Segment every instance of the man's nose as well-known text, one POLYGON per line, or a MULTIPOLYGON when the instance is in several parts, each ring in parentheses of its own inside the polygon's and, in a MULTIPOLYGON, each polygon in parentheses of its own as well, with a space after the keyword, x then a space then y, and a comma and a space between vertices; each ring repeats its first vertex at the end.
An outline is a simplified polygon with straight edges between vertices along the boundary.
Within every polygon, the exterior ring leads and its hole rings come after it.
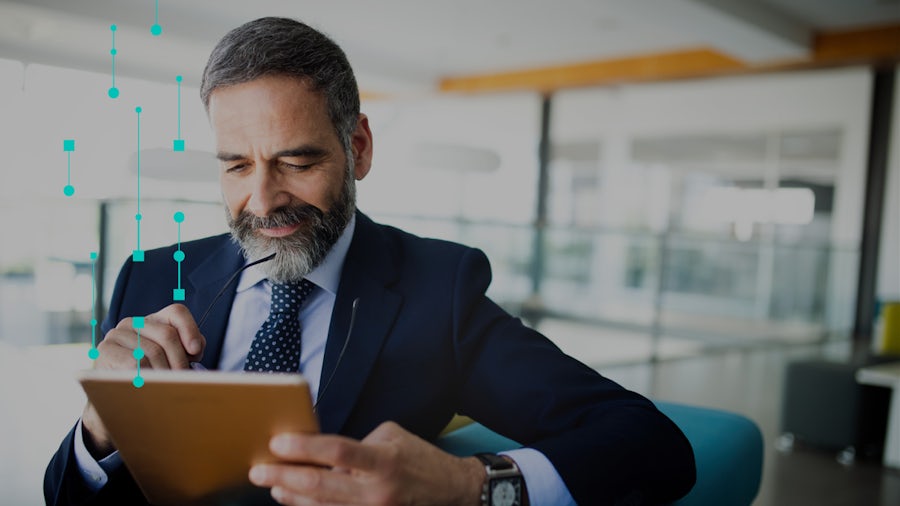
POLYGON ((267 216, 273 211, 290 203, 290 196, 284 187, 283 181, 278 173, 267 168, 263 168, 254 172, 252 182, 253 186, 247 206, 247 210, 258 216, 262 217, 267 216))

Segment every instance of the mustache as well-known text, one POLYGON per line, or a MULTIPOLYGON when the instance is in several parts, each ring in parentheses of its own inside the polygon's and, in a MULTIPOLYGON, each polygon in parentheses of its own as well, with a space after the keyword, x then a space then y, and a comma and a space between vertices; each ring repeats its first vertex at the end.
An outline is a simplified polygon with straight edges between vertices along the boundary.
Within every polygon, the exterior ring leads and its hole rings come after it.
POLYGON ((321 210, 311 205, 306 204, 304 205, 278 208, 267 216, 263 217, 257 216, 247 211, 242 211, 234 221, 234 226, 241 230, 254 230, 264 228, 277 228, 290 226, 304 222, 324 220, 325 215, 321 210))

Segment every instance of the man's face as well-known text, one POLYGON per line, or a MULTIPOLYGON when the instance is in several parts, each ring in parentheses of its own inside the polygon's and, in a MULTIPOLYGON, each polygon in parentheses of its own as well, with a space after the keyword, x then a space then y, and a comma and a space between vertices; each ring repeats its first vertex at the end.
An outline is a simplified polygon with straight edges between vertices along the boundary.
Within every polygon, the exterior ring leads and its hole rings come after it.
POLYGON ((366 118, 362 115, 351 140, 351 159, 345 153, 330 120, 324 95, 312 91, 303 80, 283 76, 267 76, 248 82, 216 89, 210 96, 209 115, 215 136, 217 153, 220 163, 220 181, 232 233, 251 260, 276 252, 276 258, 264 265, 272 282, 299 280, 319 264, 344 229, 355 209, 354 179, 362 179, 368 171, 371 158, 371 137, 366 118))

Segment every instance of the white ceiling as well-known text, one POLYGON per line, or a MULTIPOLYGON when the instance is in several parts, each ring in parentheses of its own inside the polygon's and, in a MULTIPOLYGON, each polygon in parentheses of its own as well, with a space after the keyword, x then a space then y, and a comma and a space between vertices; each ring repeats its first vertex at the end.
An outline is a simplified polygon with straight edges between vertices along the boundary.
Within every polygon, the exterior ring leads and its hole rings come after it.
POLYGON ((159 0, 159 21, 164 34, 154 38, 149 32, 154 20, 154 0, 0 0, 0 58, 73 67, 109 73, 111 39, 110 24, 116 24, 117 74, 170 82, 174 75, 184 75, 187 84, 196 85, 210 48, 226 31, 250 19, 270 15, 288 16, 304 20, 331 35, 347 51, 363 90, 378 92, 431 91, 442 77, 492 73, 561 64, 708 47, 748 62, 759 63, 809 55, 811 36, 816 30, 853 28, 900 22, 900 0, 443 0, 348 0, 342 1, 288 0, 159 0))

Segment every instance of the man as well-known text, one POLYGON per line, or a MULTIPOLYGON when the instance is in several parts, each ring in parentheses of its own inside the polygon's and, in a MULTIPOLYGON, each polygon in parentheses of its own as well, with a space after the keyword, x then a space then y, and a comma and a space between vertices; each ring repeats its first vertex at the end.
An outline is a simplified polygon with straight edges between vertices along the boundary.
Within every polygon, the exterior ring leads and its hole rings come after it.
MULTIPOLYGON (((215 136, 221 185, 233 241, 224 235, 184 244, 187 305, 169 304, 173 248, 148 251, 144 263, 126 262, 117 281, 96 364, 100 368, 132 368, 137 341, 130 316, 147 315, 141 335, 145 367, 184 369, 199 360, 205 367, 227 370, 298 370, 306 376, 316 399, 323 435, 280 434, 271 440, 271 449, 283 463, 250 468, 249 478, 282 504, 490 504, 494 497, 481 498, 484 482, 495 469, 508 466, 526 504, 633 504, 672 501, 689 491, 694 479, 693 454, 682 433, 646 399, 613 383, 558 350, 552 343, 503 311, 484 295, 490 281, 490 266, 481 251, 442 241, 422 239, 374 222, 355 210, 355 183, 370 171, 373 148, 367 117, 359 112, 358 90, 346 56, 330 39, 300 22, 265 17, 232 30, 215 47, 204 72, 201 92, 215 136), (429 444, 457 411, 525 445, 502 456, 456 458, 429 444), (258 352, 267 345, 275 308, 293 297, 304 299, 297 315, 279 323, 301 328, 299 340, 281 343, 274 359, 258 352), (274 253, 276 257, 242 272, 236 287, 226 287, 221 302, 213 301, 230 276, 248 262, 274 253), (212 303, 210 316, 201 329, 195 320, 212 303)), ((90 404, 47 468, 44 493, 48 504, 137 504, 144 500, 117 455, 102 422, 90 404)))

